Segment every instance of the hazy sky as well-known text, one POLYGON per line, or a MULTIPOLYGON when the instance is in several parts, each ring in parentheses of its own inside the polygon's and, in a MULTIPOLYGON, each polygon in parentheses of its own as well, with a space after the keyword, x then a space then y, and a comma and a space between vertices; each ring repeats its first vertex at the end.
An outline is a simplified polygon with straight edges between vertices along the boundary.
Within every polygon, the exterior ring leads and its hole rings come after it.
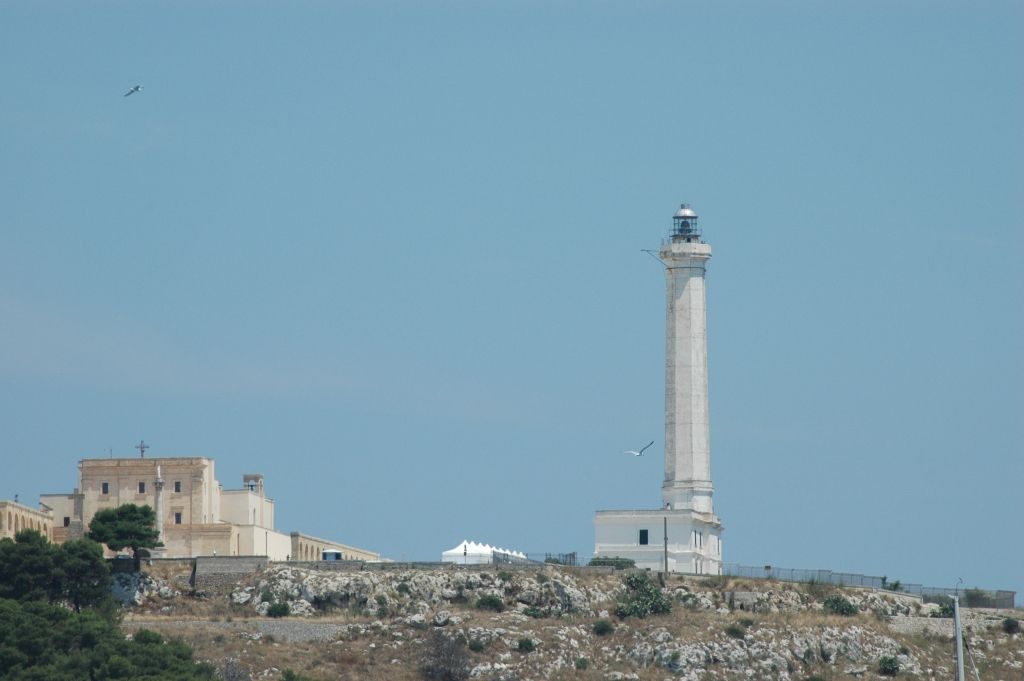
POLYGON ((240 487, 243 472, 263 472, 283 531, 300 530, 403 558, 432 559, 466 537, 528 552, 592 552, 595 509, 660 507, 664 405, 664 278, 642 248, 657 248, 680 201, 692 203, 714 252, 708 275, 713 476, 727 562, 863 572, 916 583, 1024 589, 1024 417, 1024 191, 1024 6, 1017 2, 928 2, 292 2, 0 2, 0 499, 72 490, 79 458, 137 455, 131 447, 144 437, 153 456, 210 456, 225 487, 240 487), (641 460, 622 454, 652 439, 657 443, 641 460))

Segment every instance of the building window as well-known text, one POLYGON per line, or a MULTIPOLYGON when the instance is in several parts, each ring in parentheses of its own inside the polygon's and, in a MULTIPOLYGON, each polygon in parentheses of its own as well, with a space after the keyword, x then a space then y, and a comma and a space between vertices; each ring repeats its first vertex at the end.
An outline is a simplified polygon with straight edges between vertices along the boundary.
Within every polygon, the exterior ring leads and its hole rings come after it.
POLYGON ((175 512, 174 515, 174 523, 178 525, 182 524, 182 513, 180 512, 175 512))
POLYGON ((65 527, 69 527, 70 525, 70 517, 65 516, 64 518, 63 516, 63 526, 65 527))
POLYGON ((140 494, 144 494, 146 490, 146 485, 144 481, 139 481, 138 484, 138 493, 140 494))
POLYGON ((180 493, 181 491, 181 481, 175 481, 174 484, 174 492, 176 493, 180 493))
POLYGON ((639 545, 648 545, 649 541, 648 540, 648 529, 640 529, 639 532, 639 545))
POLYGON ((109 483, 107 482, 102 482, 101 485, 101 492, 104 496, 109 494, 109 483))

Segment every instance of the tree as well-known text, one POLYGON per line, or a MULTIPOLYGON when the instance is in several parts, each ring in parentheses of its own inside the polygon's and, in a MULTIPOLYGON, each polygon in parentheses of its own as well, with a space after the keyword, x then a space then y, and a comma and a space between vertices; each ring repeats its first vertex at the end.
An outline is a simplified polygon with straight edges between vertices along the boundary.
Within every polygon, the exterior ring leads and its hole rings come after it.
POLYGON ((179 641, 166 641, 159 634, 143 629, 137 631, 132 640, 126 639, 115 620, 93 610, 76 613, 61 607, 39 602, 21 602, 0 599, 0 679, 7 681, 76 681, 82 679, 105 681, 116 679, 145 679, 149 681, 211 681, 215 678, 212 667, 206 664, 195 664, 190 647, 179 641))
POLYGON ((66 599, 74 608, 77 613, 84 607, 97 606, 110 596, 111 582, 110 570, 103 556, 102 547, 97 543, 88 539, 69 541, 60 546, 57 561, 63 577, 63 592, 66 599))
POLYGON ((105 509, 97 512, 90 523, 89 539, 104 544, 115 552, 128 547, 132 552, 136 572, 140 570, 141 558, 140 549, 162 546, 159 540, 159 534, 155 528, 156 514, 149 505, 138 506, 131 504, 125 504, 112 509, 105 509))
POLYGON ((23 601, 44 600, 53 603, 61 597, 63 588, 63 578, 58 565, 56 548, 37 530, 27 529, 18 532, 13 541, 8 538, 0 540, 0 598, 9 598, 23 601))

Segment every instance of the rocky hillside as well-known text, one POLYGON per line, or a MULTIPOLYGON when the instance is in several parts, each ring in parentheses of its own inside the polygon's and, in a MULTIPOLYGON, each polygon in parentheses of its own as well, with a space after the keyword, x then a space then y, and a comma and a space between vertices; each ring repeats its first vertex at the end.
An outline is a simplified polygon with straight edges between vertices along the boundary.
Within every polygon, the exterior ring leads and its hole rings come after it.
MULTIPOLYGON (((145 627, 188 640, 196 649, 197 657, 215 663, 226 680, 281 678, 286 668, 311 679, 460 679, 629 679, 646 680, 775 679, 779 680, 881 678, 883 673, 919 679, 952 679, 952 621, 928 616, 939 608, 910 596, 885 592, 721 578, 671 578, 665 590, 643 591, 642 579, 625 580, 623 573, 558 568, 498 570, 424 569, 339 572, 275 565, 228 588, 207 593, 191 593, 184 575, 158 574, 121 583, 121 596, 130 603, 125 628, 145 627), (634 606, 656 610, 645 617, 617 617, 634 606)), ((1014 612, 966 612, 968 642, 983 679, 1024 680, 1024 635, 1005 633, 1002 622, 1014 612)))

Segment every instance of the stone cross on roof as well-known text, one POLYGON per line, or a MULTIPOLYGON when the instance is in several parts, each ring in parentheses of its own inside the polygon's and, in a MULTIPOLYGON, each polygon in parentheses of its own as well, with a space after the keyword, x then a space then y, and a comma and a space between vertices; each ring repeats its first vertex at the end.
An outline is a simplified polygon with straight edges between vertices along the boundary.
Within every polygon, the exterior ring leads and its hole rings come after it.
POLYGON ((144 458, 145 454, 145 450, 149 449, 149 446, 145 444, 144 440, 140 440, 140 443, 134 447, 140 451, 140 458, 144 458))

